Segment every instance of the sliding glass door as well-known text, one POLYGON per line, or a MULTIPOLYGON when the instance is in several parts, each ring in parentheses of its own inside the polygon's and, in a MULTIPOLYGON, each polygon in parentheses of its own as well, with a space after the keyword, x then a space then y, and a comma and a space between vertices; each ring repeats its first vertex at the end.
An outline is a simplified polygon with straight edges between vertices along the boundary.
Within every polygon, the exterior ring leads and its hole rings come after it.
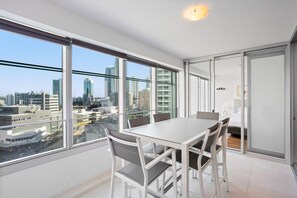
MULTIPOLYGON (((241 85, 241 69, 242 71, 241 62, 241 58, 240 54, 236 54, 238 55, 227 56, 215 58, 215 105, 215 112, 219 112, 221 120, 229 116, 230 122, 227 133, 227 147, 234 149, 240 150, 241 146, 241 133, 242 117, 241 106, 242 102, 241 85)), ((244 138, 246 139, 246 135, 244 138)))
MULTIPOLYGON (((220 120, 229 117, 230 121, 227 133, 227 147, 238 150, 254 152, 281 158, 285 158, 285 126, 287 117, 285 105, 286 101, 285 62, 285 46, 249 51, 242 51, 237 54, 209 57, 206 61, 194 62, 189 61, 189 115, 195 116, 197 111, 212 111, 220 113, 220 120)), ((293 159, 297 161, 297 153, 293 159)))
POLYGON ((249 53, 246 54, 248 67, 248 85, 249 89, 248 98, 249 113, 248 117, 249 121, 248 146, 248 150, 277 157, 284 157, 285 153, 285 72, 285 65, 284 48, 278 48, 268 51, 261 51, 249 53))
POLYGON ((190 66, 189 87, 189 113, 191 117, 195 117, 198 110, 199 111, 210 111, 210 75, 211 61, 207 60, 209 61, 205 61, 191 64, 190 66))
POLYGON ((209 88, 210 90, 209 83, 210 85, 209 80, 200 76, 198 76, 191 74, 190 77, 190 115, 194 118, 198 110, 199 111, 209 111, 209 104, 210 106, 209 97, 209 88))

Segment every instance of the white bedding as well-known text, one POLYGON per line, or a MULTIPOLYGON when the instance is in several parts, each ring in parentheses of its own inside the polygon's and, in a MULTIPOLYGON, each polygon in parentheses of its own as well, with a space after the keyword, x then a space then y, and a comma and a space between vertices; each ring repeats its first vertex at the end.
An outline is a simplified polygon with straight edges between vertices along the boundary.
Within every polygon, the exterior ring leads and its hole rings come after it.
MULTIPOLYGON (((241 110, 240 110, 232 116, 230 118, 229 126, 232 126, 241 127, 241 110)), ((244 127, 247 128, 247 111, 245 108, 245 114, 244 118, 245 122, 244 127)))

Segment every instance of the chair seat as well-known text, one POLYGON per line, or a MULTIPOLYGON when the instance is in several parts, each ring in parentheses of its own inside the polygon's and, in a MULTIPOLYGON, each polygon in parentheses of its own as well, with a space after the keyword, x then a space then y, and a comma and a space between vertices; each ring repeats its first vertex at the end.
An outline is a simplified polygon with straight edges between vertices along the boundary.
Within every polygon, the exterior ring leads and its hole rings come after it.
MULTIPOLYGON (((196 148, 201 149, 203 142, 204 141, 201 141, 199 142, 192 147, 196 148)), ((216 146, 216 151, 220 150, 222 147, 223 146, 217 145, 216 146)), ((210 147, 206 147, 208 148, 205 148, 205 151, 209 153, 211 152, 210 149, 210 147)))
MULTIPOLYGON (((164 146, 160 145, 159 145, 157 146, 156 147, 156 154, 158 155, 162 155, 160 154, 164 153, 164 148, 165 150, 164 146)), ((153 146, 151 145, 147 147, 145 147, 144 152, 145 153, 154 153, 153 150, 153 146)))
MULTIPOLYGON (((199 155, 195 153, 190 152, 189 159, 189 167, 193 169, 198 170, 197 160, 198 160, 199 155)), ((182 155, 181 150, 177 150, 176 153, 176 161, 180 163, 182 163, 182 155)), ((201 162, 201 166, 203 166, 211 159, 208 157, 203 155, 201 162)), ((169 157, 170 158, 172 158, 171 154, 169 157)))
MULTIPOLYGON (((141 166, 136 165, 132 163, 129 164, 122 168, 118 171, 117 172, 127 177, 141 185, 144 185, 144 178, 141 166)), ((152 182, 158 177, 166 170, 171 166, 171 165, 165 162, 160 161, 154 166, 150 169, 148 171, 148 185, 152 182)), ((146 163, 147 164, 153 160, 153 158, 147 157, 145 155, 145 159, 146 163)))

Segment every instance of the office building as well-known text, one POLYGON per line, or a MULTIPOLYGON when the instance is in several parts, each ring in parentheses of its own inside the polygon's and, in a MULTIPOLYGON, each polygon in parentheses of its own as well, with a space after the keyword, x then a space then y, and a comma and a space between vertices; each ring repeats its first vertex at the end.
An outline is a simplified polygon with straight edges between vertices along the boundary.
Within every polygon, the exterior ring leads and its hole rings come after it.
POLYGON ((94 93, 94 81, 92 79, 88 78, 87 77, 84 81, 84 87, 83 100, 84 104, 89 104, 93 101, 94 93))
POLYGON ((139 82, 137 81, 132 81, 132 89, 133 97, 134 99, 138 99, 139 86, 139 82))
POLYGON ((60 109, 62 106, 62 98, 63 100, 62 95, 62 79, 56 79, 58 80, 53 80, 53 95, 58 95, 59 107, 60 109))
POLYGON ((141 91, 139 91, 138 96, 138 109, 143 110, 149 110, 150 108, 150 89, 148 88, 149 89, 144 89, 141 91))
POLYGON ((157 84, 157 109, 159 113, 163 113, 172 112, 174 111, 173 107, 174 108, 173 104, 175 103, 175 97, 173 92, 174 90, 171 84, 172 84, 172 79, 171 72, 167 70, 161 69, 157 69, 157 78, 156 76, 157 81, 162 82, 157 84))
POLYGON ((12 106, 16 104, 15 99, 15 95, 13 94, 8 94, 6 97, 6 105, 8 106, 12 106))

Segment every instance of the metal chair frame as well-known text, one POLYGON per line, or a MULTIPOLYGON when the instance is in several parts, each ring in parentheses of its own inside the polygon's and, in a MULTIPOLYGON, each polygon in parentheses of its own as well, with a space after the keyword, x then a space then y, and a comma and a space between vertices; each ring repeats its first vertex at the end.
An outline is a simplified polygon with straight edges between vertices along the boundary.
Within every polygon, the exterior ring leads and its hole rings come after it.
MULTIPOLYGON (((167 150, 161 155, 160 155, 147 164, 145 163, 144 152, 143 154, 142 144, 140 138, 136 138, 136 142, 132 142, 123 140, 115 137, 111 135, 110 134, 108 130, 105 130, 108 143, 111 152, 112 158, 112 169, 111 182, 110 197, 114 197, 114 177, 116 176, 121 179, 125 182, 135 187, 141 191, 142 193, 142 198, 146 198, 148 193, 154 196, 161 197, 166 197, 165 195, 159 192, 152 191, 152 190, 148 188, 148 170, 149 170, 164 159, 165 158, 170 155, 172 155, 172 167, 171 165, 173 175, 172 176, 173 179, 174 197, 177 197, 176 186, 176 154, 175 149, 171 148, 167 150), (113 145, 112 141, 114 141, 121 144, 137 148, 140 161, 142 171, 144 178, 144 180, 143 185, 141 185, 135 181, 116 171, 116 155, 113 149, 113 145)), ((163 174, 161 173, 160 172, 159 176, 163 174)))

